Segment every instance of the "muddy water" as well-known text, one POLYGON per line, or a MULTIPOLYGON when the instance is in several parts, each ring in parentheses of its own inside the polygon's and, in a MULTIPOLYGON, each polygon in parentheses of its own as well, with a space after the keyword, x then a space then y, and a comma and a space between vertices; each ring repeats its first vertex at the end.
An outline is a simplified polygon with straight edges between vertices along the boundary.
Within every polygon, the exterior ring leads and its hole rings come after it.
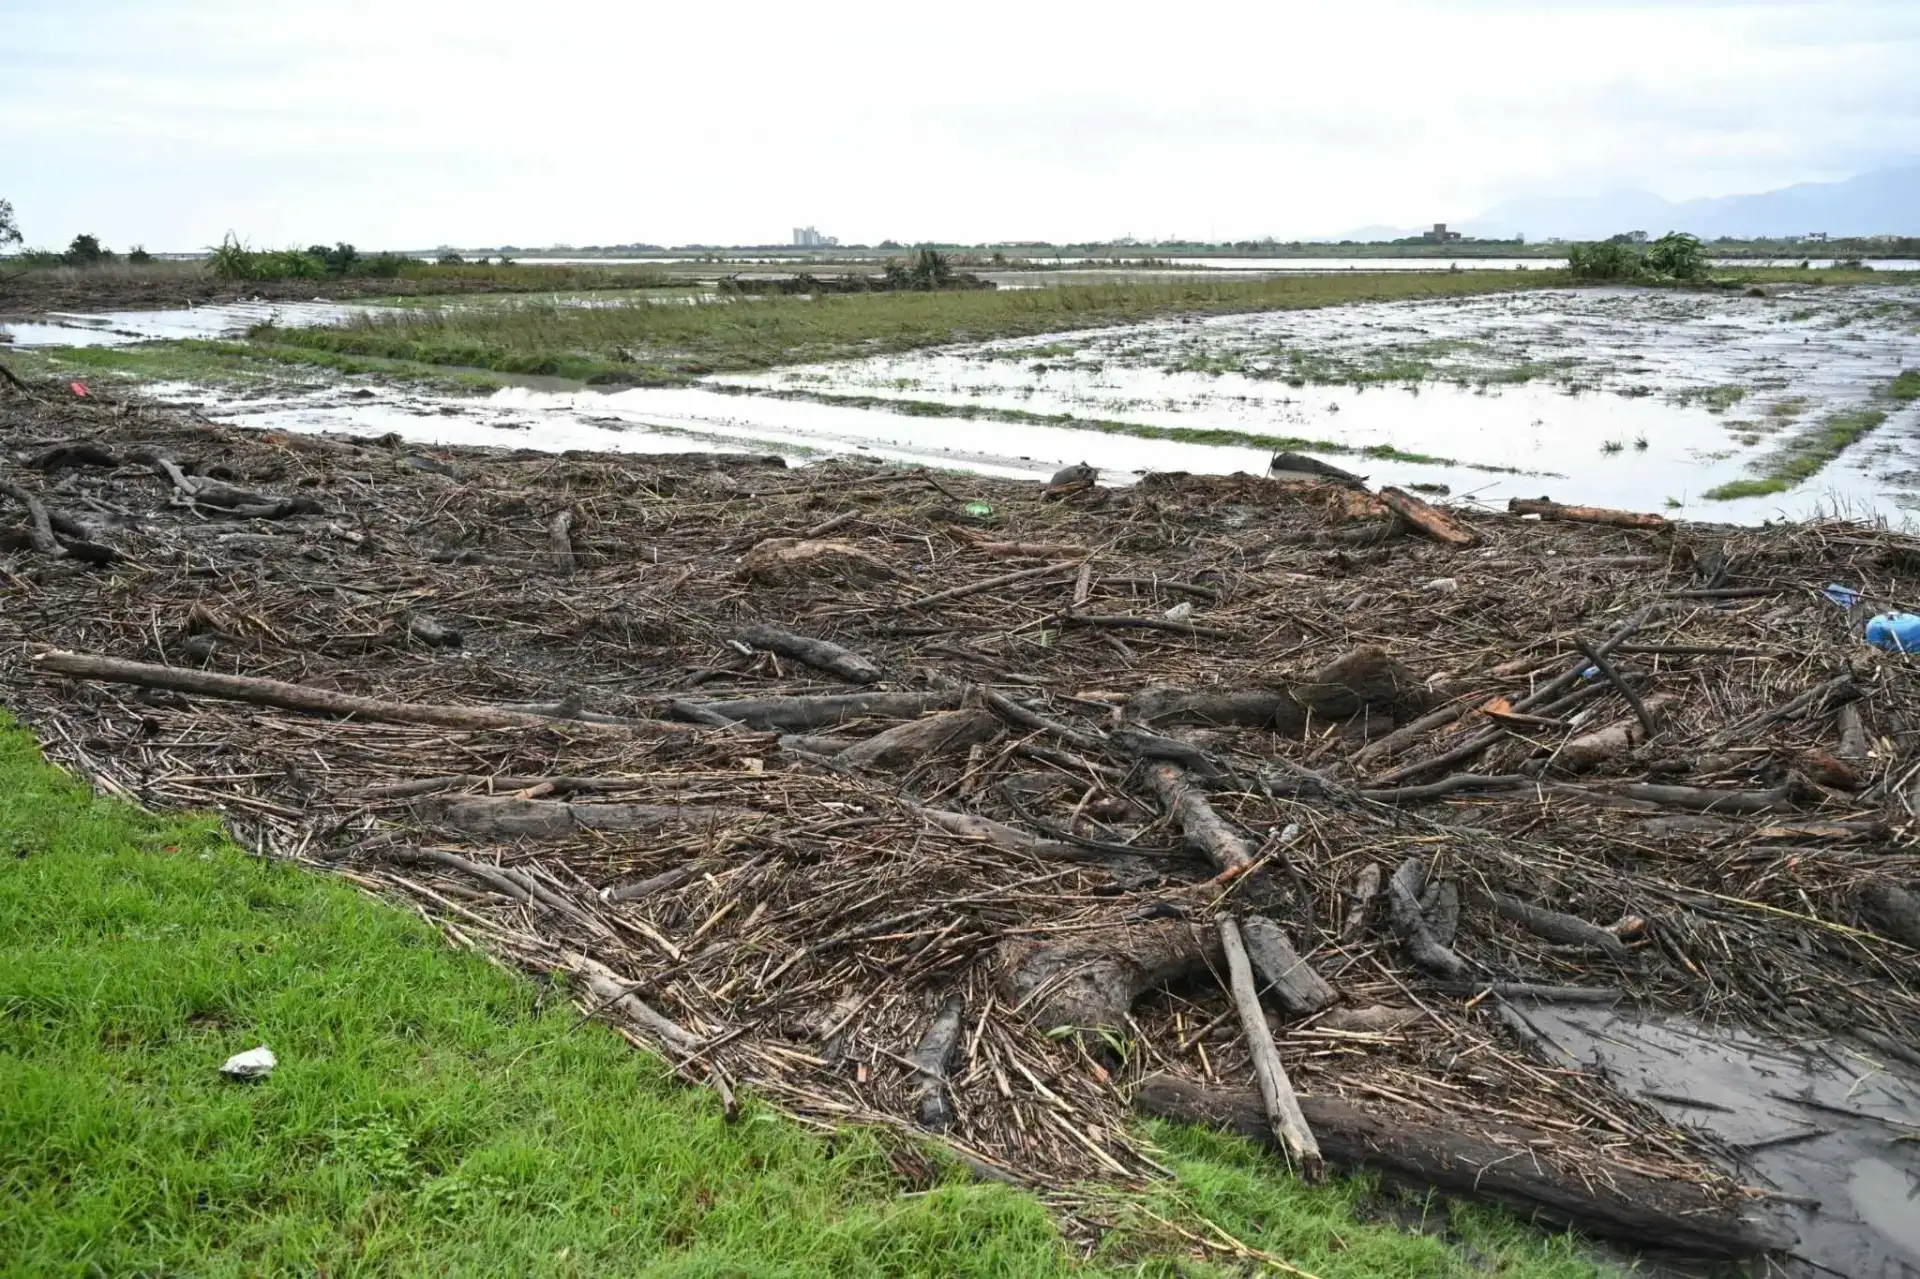
MULTIPOLYGON (((1901 286, 1787 291, 1761 298, 1651 290, 1557 291, 1185 320, 997 343, 725 379, 744 389, 783 394, 902 400, 982 411, 1202 430, 1222 428, 1327 442, 1329 461, 1379 447, 1454 460, 1448 466, 1358 457, 1350 465, 1384 482, 1437 482, 1487 501, 1548 493, 1559 499, 1743 522, 1837 512, 1905 519, 1920 477, 1920 407, 1884 399, 1884 390, 1903 368, 1920 368, 1920 288, 1901 286), (1731 502, 1702 501, 1702 492, 1743 475, 1783 442, 1834 413, 1868 407, 1888 413, 1885 425, 1809 481, 1786 493, 1731 502)), ((1128 446, 1060 421, 1045 444, 1075 444, 1096 465, 1120 467, 1128 446)))
MULTIPOLYGON (((1521 1010, 1563 1065, 1602 1070, 1623 1093, 1646 1100, 1676 1123, 1704 1129, 1734 1149, 1747 1184, 1776 1193, 1773 1207, 1800 1234, 1796 1255, 1829 1273, 1860 1279, 1905 1279, 1920 1274, 1920 1074, 1866 1046, 1840 1041, 1791 1044, 1675 1018, 1651 1019, 1589 1006, 1522 1006, 1521 1010)), ((1819 1273, 1808 1266, 1787 1273, 1819 1273)))
POLYGON ((0 322, 0 333, 9 336, 15 346, 119 346, 164 339, 213 339, 243 336, 255 324, 270 322, 289 327, 335 324, 369 308, 358 305, 318 302, 240 302, 178 309, 112 312, 97 314, 51 313, 34 322, 0 322))
MULTIPOLYGON (((1878 286, 1781 290, 1768 297, 1652 290, 1556 291, 1176 320, 709 379, 704 385, 597 392, 548 380, 510 387, 484 399, 437 396, 400 388, 300 387, 228 402, 204 389, 165 388, 217 415, 290 429, 399 434, 425 442, 642 451, 755 448, 795 458, 847 454, 1036 478, 1083 459, 1123 484, 1150 470, 1263 471, 1271 449, 1257 440, 1225 445, 1195 442, 1193 432, 1221 430, 1322 443, 1310 451, 1383 483, 1445 485, 1456 498, 1500 505, 1511 496, 1540 496, 1734 522, 1837 513, 1905 522, 1920 509, 1920 402, 1892 402, 1883 393, 1899 370, 1920 367, 1920 287, 1878 286), (1887 413, 1886 422, 1810 480, 1783 494, 1726 502, 1703 500, 1707 488, 1743 477, 1784 442, 1836 413, 1869 406, 1887 413)), ((61 342, 230 334, 263 319, 320 323, 350 309, 329 304, 282 304, 60 319, 50 331, 15 338, 61 342)))

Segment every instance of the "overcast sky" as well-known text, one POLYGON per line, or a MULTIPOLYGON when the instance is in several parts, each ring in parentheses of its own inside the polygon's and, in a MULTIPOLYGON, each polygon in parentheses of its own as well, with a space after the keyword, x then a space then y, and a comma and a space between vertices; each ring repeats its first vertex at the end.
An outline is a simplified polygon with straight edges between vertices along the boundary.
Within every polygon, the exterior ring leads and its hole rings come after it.
POLYGON ((58 245, 87 230, 117 248, 196 249, 232 229, 258 247, 346 239, 365 247, 785 241, 798 223, 853 241, 1295 236, 1468 218, 1504 198, 1642 186, 1672 199, 1760 190, 1920 159, 1920 1, 1623 4, 1568 0, 1387 3, 1380 0, 1070 4, 987 0, 963 6, 788 0, 782 3, 462 0, 0 0, 0 198, 12 199, 29 244, 58 245))

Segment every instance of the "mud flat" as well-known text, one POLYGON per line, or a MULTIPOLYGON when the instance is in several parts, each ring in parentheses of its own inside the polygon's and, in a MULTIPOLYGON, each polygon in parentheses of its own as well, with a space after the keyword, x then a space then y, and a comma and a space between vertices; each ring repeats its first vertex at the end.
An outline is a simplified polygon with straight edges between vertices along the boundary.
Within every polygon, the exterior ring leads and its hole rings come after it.
POLYGON ((1876 607, 1920 598, 1920 540, 1840 521, 1748 530, 1549 507, 1544 518, 1435 508, 1396 488, 1157 473, 1127 487, 1014 480, 840 460, 799 468, 755 454, 490 451, 243 427, 36 383, 0 390, 0 686, 54 757, 143 804, 218 810, 244 843, 419 906, 457 941, 552 975, 699 1086, 757 1094, 811 1119, 881 1123, 946 1145, 981 1174, 1050 1187, 1157 1175, 1136 1110, 1313 1135, 1294 1166, 1350 1166, 1694 1256, 1834 1257, 1831 1247, 1905 1247, 1885 1208, 1912 1143, 1873 1150, 1858 1217, 1891 1243, 1793 1230, 1802 1191, 1595 1062, 1552 1012, 1602 1008, 1722 1026, 1881 1064, 1917 1051, 1920 860, 1911 853, 1920 681, 1909 659, 1867 648, 1822 587, 1850 582, 1876 607), (1251 956, 1251 999, 1230 994, 1228 935, 1251 956))

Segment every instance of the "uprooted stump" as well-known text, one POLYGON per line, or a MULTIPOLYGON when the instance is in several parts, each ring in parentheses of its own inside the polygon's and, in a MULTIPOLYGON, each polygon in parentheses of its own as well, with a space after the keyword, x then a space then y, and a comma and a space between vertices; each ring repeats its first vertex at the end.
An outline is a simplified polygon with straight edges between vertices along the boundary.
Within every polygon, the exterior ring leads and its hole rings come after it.
POLYGON ((1138 922, 1116 920, 1113 927, 1059 941, 1039 942, 1024 938, 1003 942, 1000 949, 1000 985, 1003 999, 1027 1014, 1043 1031, 1067 1026, 1083 1030, 1123 1030, 1129 1009, 1142 994, 1175 979, 1223 963, 1218 934, 1205 923, 1182 917, 1138 922))
MULTIPOLYGON (((1397 1117, 1375 1115, 1334 1097, 1300 1097, 1299 1104, 1328 1165, 1353 1170, 1368 1169, 1414 1187, 1491 1201, 1545 1222, 1640 1245, 1703 1257, 1745 1258, 1787 1248, 1795 1241, 1792 1233, 1770 1219, 1744 1215, 1700 1187, 1687 1182, 1651 1179, 1611 1160, 1578 1163, 1556 1156, 1548 1133, 1504 1126, 1496 1129, 1502 1140, 1397 1117)), ((1134 1107, 1159 1117, 1220 1128, 1275 1145, 1260 1099, 1252 1091, 1204 1087, 1168 1074, 1150 1075, 1134 1093, 1134 1107)))

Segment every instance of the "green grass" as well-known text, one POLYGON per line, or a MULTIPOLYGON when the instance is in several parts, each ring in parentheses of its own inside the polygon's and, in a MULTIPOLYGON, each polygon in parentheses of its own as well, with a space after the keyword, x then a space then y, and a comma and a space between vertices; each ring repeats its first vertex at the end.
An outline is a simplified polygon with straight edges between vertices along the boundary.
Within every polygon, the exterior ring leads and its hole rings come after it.
POLYGON ((1889 389, 1890 398, 1900 401, 1909 401, 1920 399, 1920 370, 1905 370, 1896 377, 1889 389))
POLYGON ((1349 302, 1446 296, 1565 284, 1561 272, 1336 273, 1273 279, 1074 285, 1040 289, 715 300, 657 305, 643 302, 588 308, 532 299, 484 308, 452 307, 359 317, 338 328, 299 331, 257 330, 255 335, 276 342, 358 355, 522 373, 572 375, 577 368, 622 363, 651 375, 751 369, 919 348, 951 342, 1065 331, 1139 321, 1170 314, 1208 314, 1324 306, 1349 302))
POLYGON ((1885 411, 1865 406, 1839 410, 1785 442, 1783 446, 1762 463, 1761 473, 1753 478, 1732 481, 1707 490, 1702 496, 1709 500, 1724 500, 1771 495, 1791 488, 1810 479, 1847 448, 1886 421, 1885 411))
POLYGON ((1063 413, 1045 413, 973 403, 958 403, 789 389, 770 389, 713 383, 707 389, 732 394, 815 402, 858 409, 894 412, 910 416, 989 420, 1215 446, 1237 446, 1271 450, 1328 453, 1512 474, 1540 474, 1491 464, 1482 464, 1404 450, 1388 444, 1357 446, 1340 442, 1244 431, 1231 428, 1173 427, 1119 420, 1083 418, 1063 413))
POLYGON ((1162 1222, 1209 1237, 1214 1227, 1329 1279, 1414 1279, 1491 1273, 1518 1279, 1583 1279, 1598 1273, 1569 1237, 1536 1233, 1493 1211, 1433 1208, 1430 1235, 1355 1220, 1383 1202, 1364 1180, 1305 1188, 1241 1140, 1159 1124, 1149 1130, 1179 1176, 1138 1196, 1103 1198, 1097 1214, 1117 1222, 1090 1263, 1078 1260, 1035 1197, 950 1176, 922 1192, 898 1184, 885 1135, 860 1129, 823 1137, 751 1102, 733 1124, 705 1092, 673 1084, 659 1063, 597 1024, 582 1025, 562 994, 453 948, 415 917, 320 876, 241 853, 207 819, 154 817, 91 793, 41 760, 29 736, 0 718, 0 1267, 9 1274, 827 1276, 1226 1275, 1183 1256, 1192 1246, 1162 1222), (282 1062, 268 1081, 238 1086, 215 1073, 227 1055, 265 1042, 282 1062))
POLYGON ((178 339, 123 346, 36 347, 7 352, 6 359, 18 375, 110 378, 136 382, 185 381, 206 385, 239 386, 292 380, 319 383, 333 380, 331 375, 368 376, 419 383, 430 389, 458 393, 490 390, 509 382, 507 377, 482 371, 454 371, 445 367, 257 342, 240 342, 203 339, 178 339))

